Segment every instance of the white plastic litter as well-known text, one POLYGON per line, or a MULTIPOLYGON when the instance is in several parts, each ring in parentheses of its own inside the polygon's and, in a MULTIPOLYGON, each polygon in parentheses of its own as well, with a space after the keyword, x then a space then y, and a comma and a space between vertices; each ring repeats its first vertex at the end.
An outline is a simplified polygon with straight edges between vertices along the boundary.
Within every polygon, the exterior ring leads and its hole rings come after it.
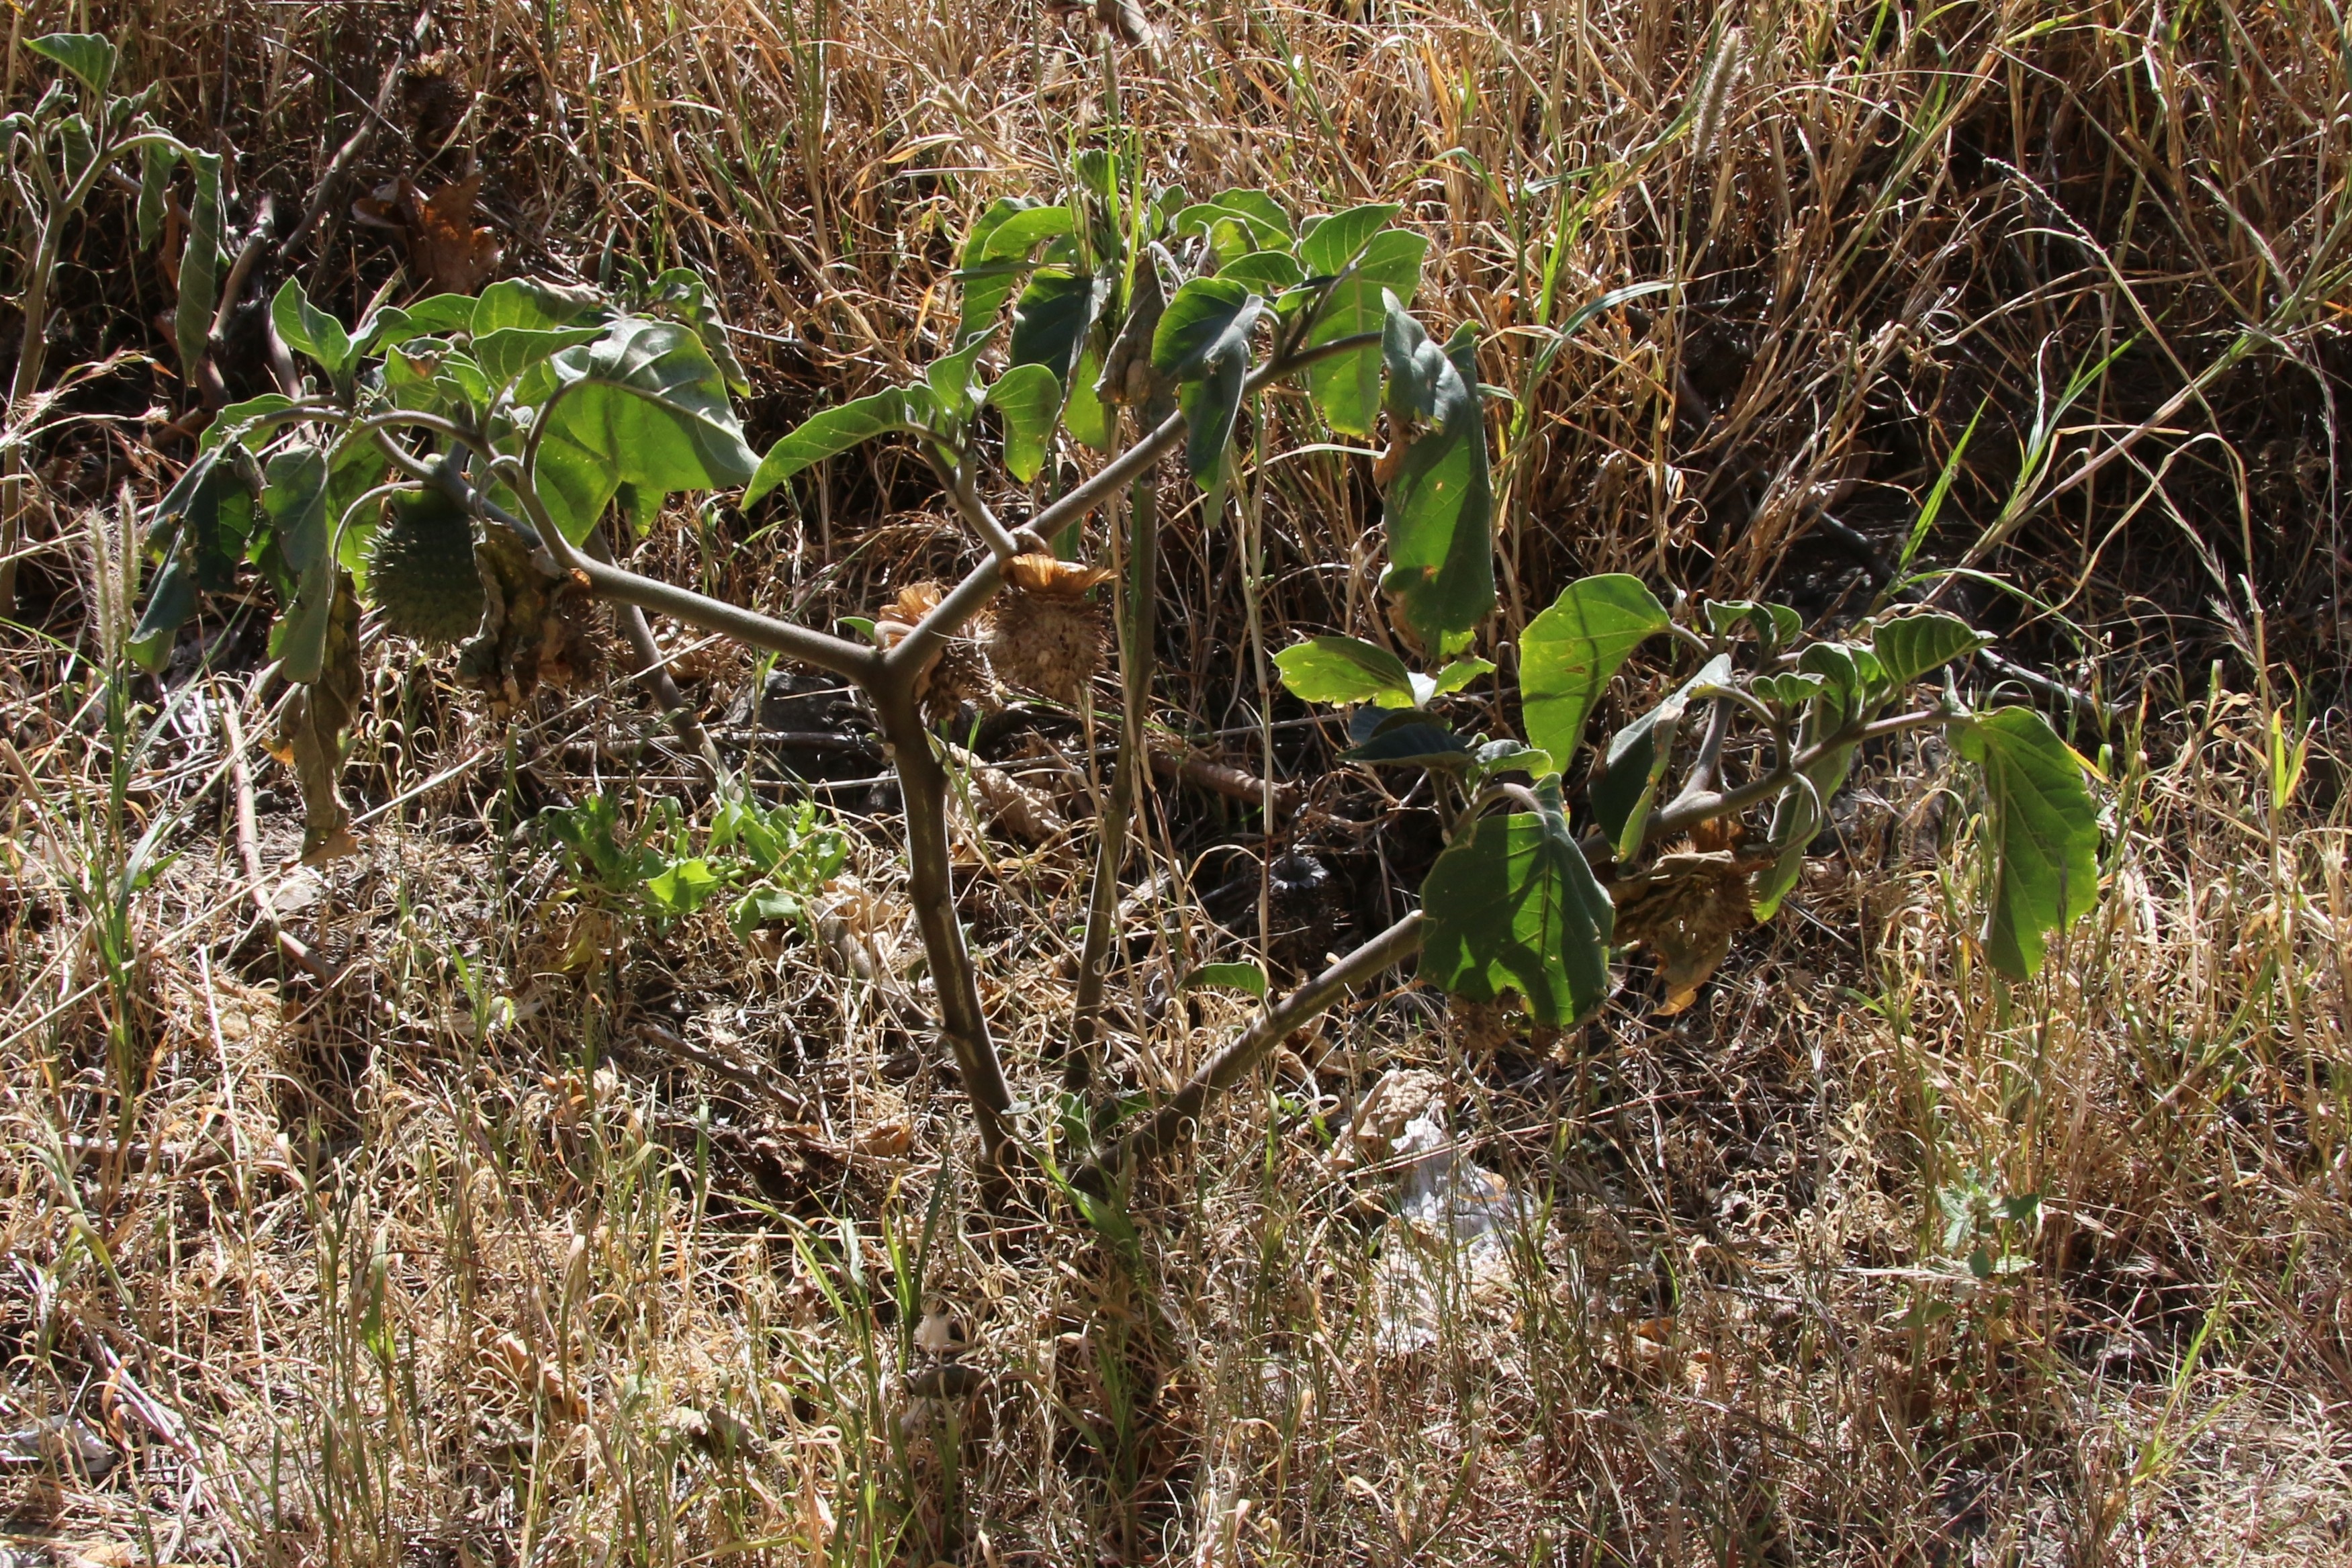
POLYGON ((1502 1298, 1508 1289, 1510 1234, 1527 1219, 1527 1205, 1499 1175, 1468 1160, 1445 1128, 1444 1105, 1434 1101, 1407 1124, 1394 1145, 1395 1156, 1412 1161, 1402 1174, 1397 1215, 1389 1224, 1375 1276, 1379 1309, 1378 1347, 1387 1354, 1407 1354, 1436 1343, 1445 1315, 1502 1298))

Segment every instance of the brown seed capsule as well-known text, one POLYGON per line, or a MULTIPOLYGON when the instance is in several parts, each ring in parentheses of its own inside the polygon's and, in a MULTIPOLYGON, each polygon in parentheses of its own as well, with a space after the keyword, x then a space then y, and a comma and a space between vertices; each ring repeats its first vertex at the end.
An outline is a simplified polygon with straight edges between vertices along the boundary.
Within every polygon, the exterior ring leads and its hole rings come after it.
POLYGON ((1074 706, 1079 704, 1100 663, 1105 627, 1103 607, 1084 597, 1111 574, 1105 569, 1076 566, 1045 555, 1016 556, 1005 568, 1006 590, 999 599, 987 653, 997 675, 1008 684, 1074 706))
MULTIPOLYGON (((973 636, 960 632, 945 639, 915 680, 915 695, 927 721, 937 722, 953 716, 967 702, 989 712, 1002 706, 1001 690, 985 652, 973 636)), ((936 582, 925 581, 906 585, 876 619, 886 643, 894 643, 912 630, 943 599, 944 590, 936 582)), ((968 624, 967 632, 985 632, 985 618, 968 624)))

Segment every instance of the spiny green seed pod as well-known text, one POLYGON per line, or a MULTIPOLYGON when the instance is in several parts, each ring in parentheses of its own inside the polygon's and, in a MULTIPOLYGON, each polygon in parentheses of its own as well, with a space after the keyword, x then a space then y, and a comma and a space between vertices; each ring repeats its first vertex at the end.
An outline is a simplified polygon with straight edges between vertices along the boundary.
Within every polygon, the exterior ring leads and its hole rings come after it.
POLYGON ((466 512, 436 490, 390 497, 368 557, 368 593, 391 630, 426 643, 455 643, 473 635, 482 622, 485 601, 475 557, 472 527, 466 512))

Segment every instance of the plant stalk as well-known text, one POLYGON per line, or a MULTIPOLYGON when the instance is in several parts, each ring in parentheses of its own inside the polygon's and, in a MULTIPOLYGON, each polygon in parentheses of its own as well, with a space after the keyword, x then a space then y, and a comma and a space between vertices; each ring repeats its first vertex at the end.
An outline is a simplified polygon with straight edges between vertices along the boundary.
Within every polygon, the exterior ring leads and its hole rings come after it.
POLYGON ((1079 1091, 1094 1081, 1100 1010, 1106 988, 1128 832, 1140 791, 1139 782, 1149 763, 1144 728, 1154 665, 1159 518, 1156 475, 1149 470, 1135 480, 1129 507, 1126 549, 1128 572, 1120 620, 1122 695, 1121 725, 1112 778, 1097 827, 1097 848, 1064 1068, 1066 1086, 1079 1091))
POLYGON ((948 837, 948 778, 920 716, 909 679, 887 674, 866 683, 895 765, 907 819, 909 894, 933 979, 941 1030, 953 1054, 982 1137, 985 1164, 1003 1166, 1011 1098, 979 998, 975 972, 955 909, 948 837))
POLYGON ((1333 1005, 1344 992, 1373 977, 1417 952, 1425 937, 1426 915, 1416 910, 1348 954, 1261 1017, 1203 1067, 1145 1124, 1079 1171, 1076 1183, 1094 1191, 1106 1190, 1108 1176, 1153 1156, 1193 1130, 1210 1097, 1236 1084, 1284 1040, 1333 1005))

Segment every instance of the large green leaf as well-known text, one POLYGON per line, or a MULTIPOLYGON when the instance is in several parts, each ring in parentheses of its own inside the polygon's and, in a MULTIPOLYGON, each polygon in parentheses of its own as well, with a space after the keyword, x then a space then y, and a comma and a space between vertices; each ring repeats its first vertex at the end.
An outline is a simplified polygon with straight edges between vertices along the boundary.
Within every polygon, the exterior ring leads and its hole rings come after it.
POLYGON ((296 278, 289 277, 273 298, 271 308, 273 325, 289 348, 317 361, 340 384, 354 359, 353 345, 341 321, 313 305, 296 278))
POLYGON ((566 390, 551 408, 537 469, 543 500, 569 538, 583 540, 620 484, 629 484, 649 496, 733 486, 751 479, 761 464, 746 445, 721 373, 693 329, 675 323, 627 318, 613 323, 600 340, 563 350, 548 362, 566 390))
POLYGON ((2046 936, 2087 912, 2096 903, 2098 822, 2079 761, 2037 711, 2013 706, 1976 717, 1952 730, 1956 747, 1980 768, 1984 780, 1991 893, 1983 939, 1989 959, 1999 971, 2017 980, 2031 977, 2042 965, 2046 936))
POLYGON ((881 434, 917 430, 903 392, 895 388, 819 412, 775 443, 761 461, 740 503, 746 509, 800 471, 881 434))
POLYGON ((596 340, 604 334, 604 327, 593 326, 562 328, 501 327, 476 336, 471 342, 471 359, 480 367, 487 388, 499 389, 508 386, 535 366, 567 349, 596 340))
POLYGON ((189 221, 178 276, 178 298, 175 308, 174 335, 184 381, 192 382, 208 350, 209 330, 217 303, 222 226, 220 183, 222 161, 217 153, 192 151, 188 155, 194 172, 194 190, 189 204, 189 221))
MULTIPOLYGON (((1381 587, 1397 606, 1403 624, 1428 654, 1441 657, 1463 647, 1496 603, 1492 525, 1493 500, 1483 412, 1476 389, 1475 328, 1465 322, 1433 371, 1428 424, 1411 444, 1388 486, 1383 507, 1390 562, 1381 587)), ((1391 318, 1419 332, 1419 325, 1399 311, 1391 318)))
MULTIPOLYGON (((558 284, 521 277, 490 284, 470 306, 465 329, 476 340, 502 329, 543 330, 610 321, 614 313, 601 292, 588 286, 558 284)), ((414 311, 429 308, 454 312, 455 307, 442 307, 441 300, 464 298, 457 296, 438 296, 410 308, 414 311)))
POLYGON ((1395 654, 1373 643, 1348 636, 1324 634, 1282 650, 1274 657, 1286 686, 1304 700, 1330 704, 1372 703, 1388 708, 1409 708, 1415 706, 1411 673, 1395 654))
POLYGON ((102 35, 58 33, 31 39, 24 46, 31 52, 58 65, 77 77, 89 88, 93 99, 103 99, 110 87, 118 58, 114 46, 102 35))
POLYGON ((1591 871, 1561 808, 1556 777, 1538 787, 1538 812, 1484 818, 1439 856, 1422 889, 1428 926, 1419 968, 1422 978, 1470 1001, 1492 1001, 1516 990, 1537 1022, 1566 1027, 1591 1014, 1606 999, 1609 987, 1608 949, 1614 922, 1612 902, 1591 871))
POLYGON ((1024 484, 1034 478, 1042 469, 1063 399, 1061 388, 1047 367, 1033 364, 1013 366, 987 391, 986 404, 997 411, 1003 422, 1006 468, 1024 484))
POLYGON ((446 337, 471 333, 478 302, 471 296, 446 293, 432 296, 405 307, 386 306, 371 314, 359 327, 355 340, 357 350, 362 356, 380 353, 388 346, 422 337, 446 337))
POLYGON ((303 444, 275 455, 267 465, 263 505, 269 517, 278 552, 296 591, 273 631, 270 652, 282 662, 284 675, 292 682, 310 683, 319 680, 331 623, 337 564, 326 504, 329 468, 323 453, 303 444))
POLYGON ((1053 371, 1057 381, 1067 388, 1084 351, 1106 290, 1096 277, 1062 267, 1042 267, 1034 273, 1014 304, 1008 358, 1011 364, 1041 363, 1053 371))
MULTIPOLYGON (((1313 347, 1382 329, 1386 314, 1385 293, 1409 307, 1416 292, 1428 242, 1424 236, 1399 230, 1376 233, 1363 247, 1355 267, 1332 286, 1305 344, 1313 347)), ((1335 432, 1360 437, 1371 435, 1380 406, 1381 356, 1379 345, 1370 346, 1320 361, 1308 371, 1308 388, 1315 402, 1335 432)))
POLYGON ((969 231, 959 274, 962 293, 958 347, 992 329, 1004 301, 1013 293, 1031 251, 1042 241, 1072 232, 1072 214, 1066 206, 1042 207, 1029 198, 1001 198, 988 208, 969 231))
POLYGON ((1195 480, 1205 489, 1215 484, 1240 404, 1250 361, 1250 334, 1264 308, 1264 300, 1241 282, 1213 277, 1188 281, 1168 303, 1152 338, 1152 366, 1160 374, 1181 382, 1179 402, 1188 423, 1187 460, 1195 480))
POLYGON ((1218 277, 1186 281, 1166 306, 1152 336, 1152 366, 1163 376, 1177 380, 1196 375, 1211 359, 1237 346, 1246 350, 1249 331, 1263 305, 1245 283, 1218 277))
POLYGON ((1520 642, 1520 679, 1525 727, 1529 743, 1545 750, 1563 768, 1578 747, 1587 718, 1618 669, 1642 642, 1669 625, 1669 614, 1640 580, 1625 574, 1603 574, 1572 582, 1551 606, 1531 620, 1520 642))
POLYGON ((1310 275, 1337 276, 1354 261, 1375 234, 1383 229, 1401 209, 1397 204, 1371 204, 1350 208, 1318 221, 1300 240, 1297 253, 1310 275))
POLYGON ((1948 614, 1930 611, 1909 613, 1879 624, 1873 632, 1871 646, 1884 669, 1884 677, 1890 690, 1896 690, 1984 644, 1989 640, 1963 622, 1948 614))

